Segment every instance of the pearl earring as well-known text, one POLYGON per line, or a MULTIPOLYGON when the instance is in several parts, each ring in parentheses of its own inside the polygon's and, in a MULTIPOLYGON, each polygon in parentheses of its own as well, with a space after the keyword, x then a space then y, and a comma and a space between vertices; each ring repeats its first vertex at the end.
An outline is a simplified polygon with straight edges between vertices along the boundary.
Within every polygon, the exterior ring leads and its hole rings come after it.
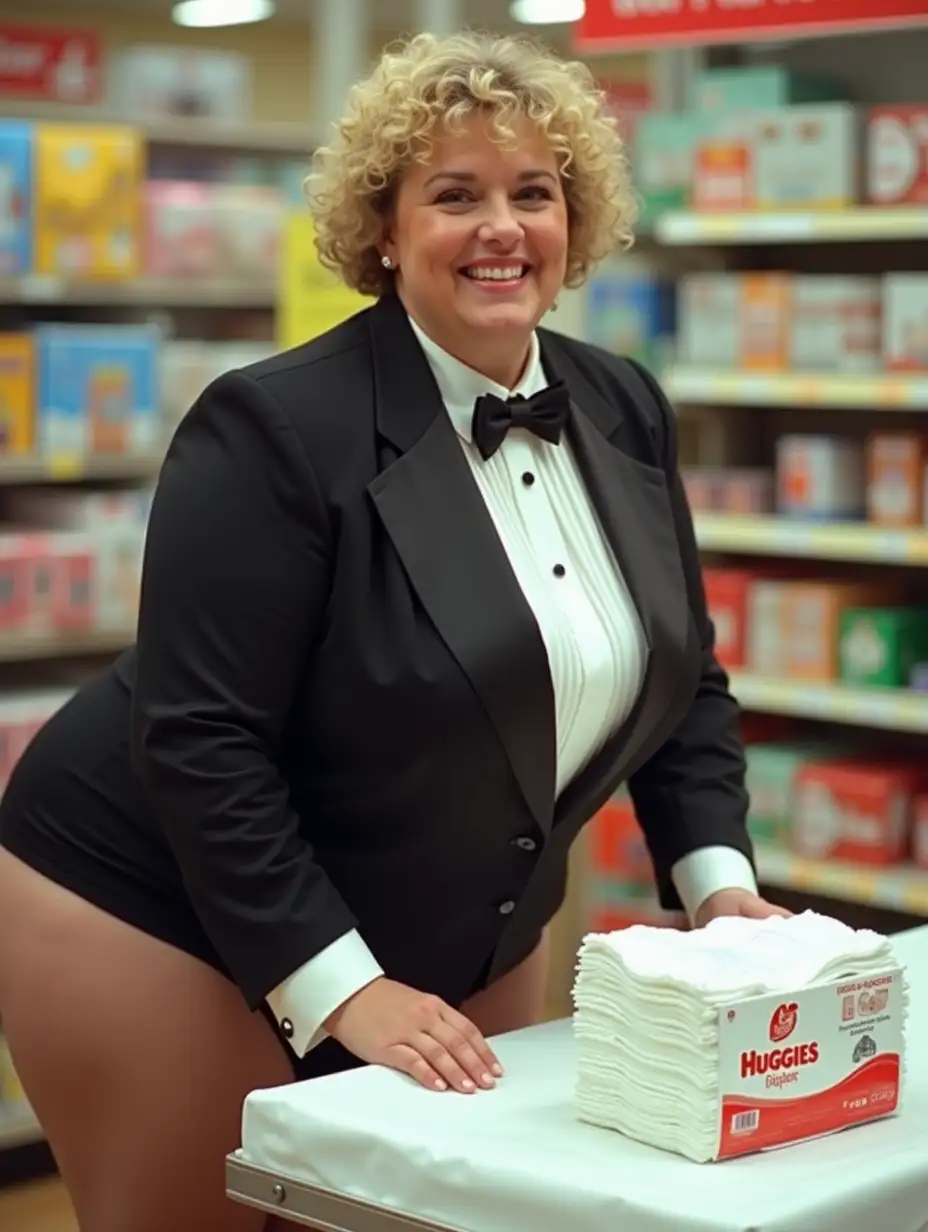
POLYGON ((381 259, 381 263, 385 269, 392 269, 392 262, 389 256, 385 255, 381 259))

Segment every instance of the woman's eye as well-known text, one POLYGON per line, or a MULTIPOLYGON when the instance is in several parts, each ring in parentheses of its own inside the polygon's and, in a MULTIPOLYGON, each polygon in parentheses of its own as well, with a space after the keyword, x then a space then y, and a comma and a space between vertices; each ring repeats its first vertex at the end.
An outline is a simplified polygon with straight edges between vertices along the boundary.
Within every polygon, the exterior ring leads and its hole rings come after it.
POLYGON ((535 185, 522 190, 519 195, 520 200, 546 201, 551 199, 552 195, 550 190, 546 187, 539 185, 535 185))
POLYGON ((440 194, 435 201, 439 204, 458 204, 467 203, 471 198, 463 189, 450 189, 440 194))

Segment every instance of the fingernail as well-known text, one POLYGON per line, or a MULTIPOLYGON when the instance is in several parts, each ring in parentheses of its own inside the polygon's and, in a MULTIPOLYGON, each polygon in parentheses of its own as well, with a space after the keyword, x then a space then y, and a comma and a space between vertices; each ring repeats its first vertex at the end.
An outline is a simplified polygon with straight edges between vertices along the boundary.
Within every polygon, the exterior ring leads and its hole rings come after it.
POLYGON ((495 1082, 492 1076, 488 1073, 484 1073, 481 1077, 481 1081, 484 1086, 488 1088, 491 1088, 495 1087, 495 1082))
POLYGON ((462 1083, 462 1088, 467 1091, 473 1091, 476 1089, 475 1085, 473 1081, 469 1079, 465 1079, 462 1083))
POLYGON ((442 1091, 447 1090, 447 1083, 443 1080, 439 1078, 435 1081, 434 1085, 437 1090, 442 1091))
POLYGON ((497 1077, 503 1077, 503 1070, 500 1064, 497 1063, 493 1065, 492 1070, 493 1075, 497 1077))

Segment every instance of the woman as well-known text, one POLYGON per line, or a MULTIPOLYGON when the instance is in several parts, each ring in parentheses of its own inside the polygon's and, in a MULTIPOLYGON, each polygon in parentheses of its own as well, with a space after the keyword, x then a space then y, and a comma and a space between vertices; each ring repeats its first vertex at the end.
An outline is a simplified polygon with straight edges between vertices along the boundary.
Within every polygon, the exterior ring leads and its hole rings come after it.
POLYGON ((160 478, 148 535, 137 645, 50 721, 21 762, 3 802, 0 877, 0 1006, 14 1057, 87 1232, 255 1232, 261 1218, 223 1200, 223 1156, 237 1145, 240 1105, 248 1090, 367 1061, 394 1066, 429 1087, 473 1094, 502 1076, 486 1037, 536 1019, 545 978, 545 929, 563 899, 568 848, 585 822, 627 778, 647 838, 665 906, 684 906, 697 925, 719 914, 775 912, 757 896, 747 836, 738 711, 714 657, 692 528, 676 466, 673 414, 651 376, 633 364, 536 328, 564 286, 579 285, 595 261, 628 239, 633 210, 620 141, 587 72, 517 40, 468 35, 437 42, 424 35, 391 52, 353 93, 335 145, 320 158, 315 207, 321 257, 375 304, 309 345, 214 382, 180 425, 160 478))

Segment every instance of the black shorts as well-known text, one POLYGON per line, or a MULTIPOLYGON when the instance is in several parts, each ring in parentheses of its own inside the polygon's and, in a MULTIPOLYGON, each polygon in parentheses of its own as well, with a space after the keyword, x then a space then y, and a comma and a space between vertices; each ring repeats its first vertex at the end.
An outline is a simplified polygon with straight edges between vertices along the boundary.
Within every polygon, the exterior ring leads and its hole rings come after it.
MULTIPOLYGON (((149 812, 131 766, 129 742, 130 688, 115 666, 87 686, 46 724, 19 761, 0 803, 0 845, 36 871, 118 919, 198 959, 231 979, 228 969, 212 945, 190 903, 166 840, 149 812)), ((287 1054, 297 1081, 360 1067, 362 1063, 333 1040, 325 1040, 302 1059, 295 1055, 266 1003, 260 1007, 287 1054)), ((484 987, 491 960, 488 954, 485 970, 472 991, 484 987)), ((531 953, 539 936, 513 966, 531 953)))

